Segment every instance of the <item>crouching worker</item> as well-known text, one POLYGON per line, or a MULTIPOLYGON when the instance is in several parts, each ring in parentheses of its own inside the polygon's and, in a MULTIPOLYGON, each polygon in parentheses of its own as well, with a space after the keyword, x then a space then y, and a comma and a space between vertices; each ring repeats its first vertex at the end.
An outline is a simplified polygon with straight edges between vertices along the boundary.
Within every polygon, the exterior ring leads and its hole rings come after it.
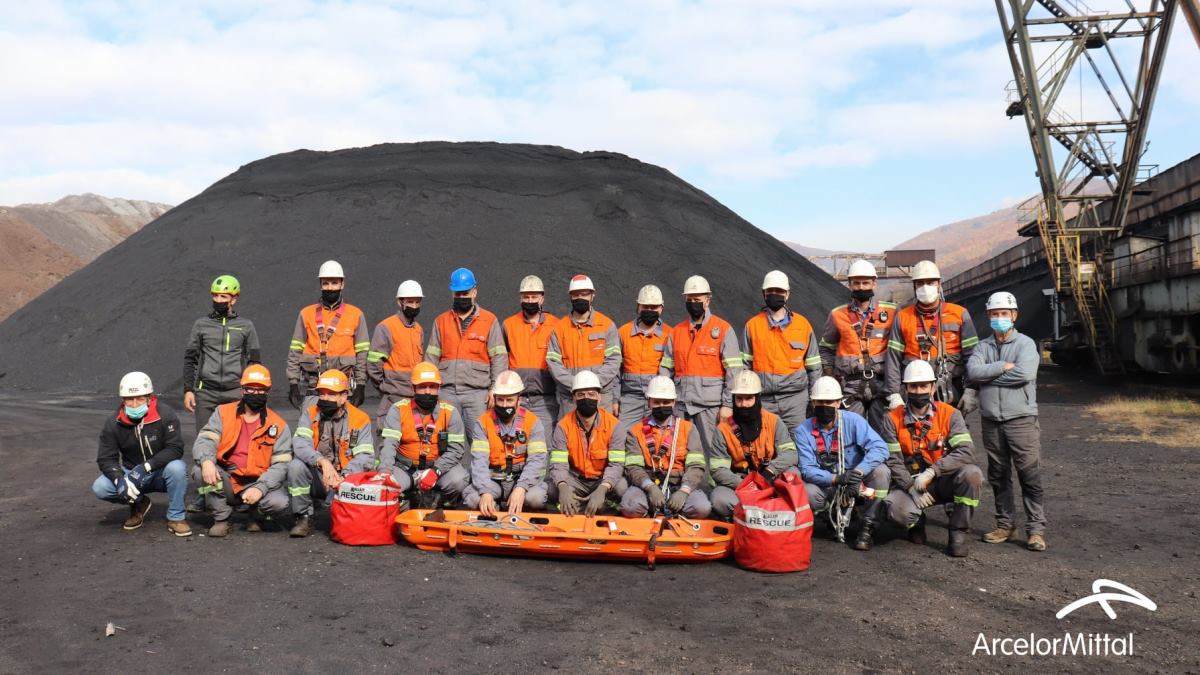
POLYGON ((468 474, 461 464, 465 451, 466 436, 463 420, 457 408, 439 399, 443 379, 438 367, 429 362, 420 362, 413 367, 411 377, 414 394, 412 399, 402 398, 390 407, 386 415, 382 438, 380 471, 390 471, 406 494, 415 486, 423 502, 436 498, 441 506, 458 500, 467 486, 468 474))
POLYGON ((715 484, 711 497, 713 514, 723 519, 729 520, 738 501, 735 491, 750 472, 759 472, 770 482, 789 469, 798 475, 796 446, 779 416, 762 408, 760 398, 762 387, 759 375, 747 368, 735 376, 731 392, 733 399, 732 418, 718 423, 718 433, 714 436, 709 463, 712 477, 715 484))
POLYGON ((650 414, 632 425, 625 436, 626 474, 629 485, 620 502, 621 513, 627 517, 639 517, 666 510, 694 520, 708 517, 712 505, 700 486, 705 478, 705 458, 700 435, 691 422, 673 414, 676 398, 674 382, 667 376, 654 376, 647 385, 646 393, 650 414))
POLYGON ((479 510, 484 516, 496 516, 498 507, 506 507, 509 514, 521 513, 525 508, 538 510, 545 506, 547 491, 544 478, 548 461, 543 423, 534 413, 519 405, 524 386, 521 375, 514 371, 507 370, 500 373, 491 390, 493 407, 476 421, 471 437, 471 482, 462 493, 465 508, 479 510))
POLYGON ((294 459, 288 464, 288 490, 295 521, 289 535, 293 537, 308 537, 312 532, 311 518, 314 512, 314 498, 329 504, 345 475, 373 470, 375 463, 372 429, 369 415, 348 402, 350 391, 348 376, 340 370, 329 369, 321 373, 316 382, 317 398, 308 398, 303 408, 293 440, 294 459))
POLYGON ((967 536, 974 508, 978 506, 983 482, 983 473, 973 462, 973 443, 962 413, 947 403, 933 401, 936 378, 932 367, 926 361, 916 360, 907 365, 903 375, 903 385, 907 394, 907 406, 892 409, 881 422, 881 434, 891 450, 887 465, 891 468, 893 490, 888 493, 886 501, 890 520, 907 529, 909 541, 925 544, 925 509, 936 504, 953 503, 949 524, 949 556, 967 557, 967 536))
POLYGON ((288 463, 293 459, 291 430, 283 418, 266 406, 272 381, 269 369, 259 364, 252 364, 245 369, 240 379, 242 400, 219 405, 198 433, 193 449, 194 461, 193 478, 215 521, 206 534, 210 537, 223 537, 228 535, 233 507, 242 504, 255 508, 256 512, 247 523, 246 531, 257 532, 262 530, 260 518, 283 516, 290 510, 287 486, 288 463))
POLYGON ((572 381, 572 401, 574 408, 561 419, 555 429, 551 445, 547 500, 558 503, 559 511, 566 515, 577 515, 581 510, 588 516, 595 515, 604 507, 610 492, 619 499, 624 493, 628 484, 623 476, 626 453, 622 439, 618 432, 619 422, 613 414, 600 408, 601 386, 598 376, 593 371, 583 370, 574 375, 572 381))
MULTIPOLYGON (((836 497, 852 500, 861 507, 862 521, 853 548, 862 551, 870 550, 873 544, 873 531, 882 497, 886 496, 890 478, 885 462, 888 456, 887 446, 862 416, 848 410, 842 410, 842 392, 838 381, 828 375, 817 380, 812 390, 814 416, 804 422, 792 432, 798 451, 798 461, 810 505, 815 514, 829 508, 836 514, 844 505, 833 503, 836 497), (875 491, 871 498, 865 498, 861 491, 864 484, 875 491)), ((838 527, 839 538, 846 521, 838 527)))
POLYGON ((114 415, 110 416, 100 434, 97 462, 101 474, 91 486, 98 499, 130 506, 130 513, 123 526, 126 531, 140 528, 152 505, 147 493, 165 491, 168 495, 167 523, 169 531, 182 538, 193 534, 185 520, 185 500, 188 468, 182 459, 183 443, 178 417, 174 411, 155 397, 150 378, 143 372, 129 372, 119 382, 119 394, 123 402, 114 415))

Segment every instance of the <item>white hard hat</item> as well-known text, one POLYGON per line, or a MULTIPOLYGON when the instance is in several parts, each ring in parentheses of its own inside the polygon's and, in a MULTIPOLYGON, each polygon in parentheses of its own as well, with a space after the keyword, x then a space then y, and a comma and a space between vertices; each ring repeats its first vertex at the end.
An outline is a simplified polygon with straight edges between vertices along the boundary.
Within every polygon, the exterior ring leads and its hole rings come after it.
POLYGON ((843 396, 842 390, 840 385, 836 379, 830 376, 822 376, 816 380, 812 389, 810 398, 815 401, 840 401, 843 396))
POLYGON ((406 280, 399 285, 396 295, 397 298, 423 298, 423 292, 419 283, 413 280, 406 280))
POLYGON ((496 380, 491 389, 492 394, 498 396, 506 396, 520 394, 524 389, 524 382, 520 375, 514 371, 510 370, 506 370, 499 373, 496 380))
POLYGON ((538 276, 532 275, 528 275, 521 280, 519 288, 519 293, 544 293, 544 286, 543 282, 538 276))
POLYGON ((940 280, 941 276, 939 268, 932 261, 922 260, 917 263, 914 267, 911 276, 912 280, 922 280, 933 279, 940 280))
POLYGON ((789 280, 786 274, 779 270, 772 270, 765 275, 762 285, 762 289, 765 290, 772 288, 777 288, 790 291, 789 280))
POLYGON ((933 368, 927 361, 921 360, 914 360, 907 365, 903 373, 902 383, 906 384, 913 383, 935 382, 936 378, 933 368))
POLYGON ((637 298, 637 304, 655 306, 664 304, 662 292, 656 285, 645 285, 639 290, 637 298))
POLYGON ((569 292, 581 290, 588 290, 595 291, 594 285, 591 279, 587 275, 579 274, 572 277, 569 284, 569 292))
POLYGON ((318 278, 336 278, 343 279, 345 278, 342 266, 337 261, 329 260, 321 264, 318 274, 318 278))
POLYGON ((852 262, 848 269, 847 278, 861 278, 866 277, 873 278, 877 278, 878 274, 874 265, 866 260, 859 259, 852 262))
POLYGON ((703 276, 695 275, 688 278, 685 282, 683 292, 684 295, 697 294, 710 294, 711 290, 708 282, 703 276))
POLYGON ((151 380, 147 374, 139 371, 134 371, 123 376, 119 384, 119 397, 126 397, 147 396, 153 393, 153 386, 151 380))
POLYGON ((586 369, 575 374, 572 383, 572 392, 590 389, 600 389, 601 385, 598 376, 593 372, 586 369))
POLYGON ((1018 310, 1016 298, 1012 293, 1005 291, 1000 291, 990 295, 986 304, 986 310, 1005 309, 1018 310))
POLYGON ((733 395, 757 395, 761 393, 762 389, 761 381, 757 373, 747 368, 742 370, 734 377, 730 393, 733 395))
POLYGON ((674 382, 669 376, 654 376, 648 383, 645 391, 647 399, 674 400, 677 398, 676 390, 674 382))

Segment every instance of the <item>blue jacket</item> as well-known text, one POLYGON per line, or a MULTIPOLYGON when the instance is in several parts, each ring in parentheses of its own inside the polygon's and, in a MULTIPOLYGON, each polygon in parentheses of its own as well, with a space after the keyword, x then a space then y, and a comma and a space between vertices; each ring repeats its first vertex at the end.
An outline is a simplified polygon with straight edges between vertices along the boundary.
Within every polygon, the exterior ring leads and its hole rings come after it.
MULTIPOLYGON (((843 446, 841 450, 845 458, 845 466, 848 471, 857 468, 866 476, 888 458, 888 447, 877 432, 871 429, 864 417, 848 410, 840 410, 843 446)), ((820 467, 817 457, 815 440, 813 434, 814 418, 808 418, 793 431, 793 438, 797 446, 799 468, 804 481, 820 487, 831 487, 833 474, 820 467)), ((831 448, 837 433, 837 426, 829 430, 821 430, 826 449, 831 448)))

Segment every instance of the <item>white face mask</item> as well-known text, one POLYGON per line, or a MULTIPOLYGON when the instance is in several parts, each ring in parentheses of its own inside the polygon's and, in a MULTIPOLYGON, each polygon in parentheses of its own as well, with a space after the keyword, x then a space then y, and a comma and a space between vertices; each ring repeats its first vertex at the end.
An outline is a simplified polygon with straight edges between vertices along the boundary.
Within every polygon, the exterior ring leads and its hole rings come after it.
POLYGON ((915 292, 917 300, 923 304, 931 304, 935 302, 939 299, 939 288, 935 285, 922 285, 917 287, 915 292))

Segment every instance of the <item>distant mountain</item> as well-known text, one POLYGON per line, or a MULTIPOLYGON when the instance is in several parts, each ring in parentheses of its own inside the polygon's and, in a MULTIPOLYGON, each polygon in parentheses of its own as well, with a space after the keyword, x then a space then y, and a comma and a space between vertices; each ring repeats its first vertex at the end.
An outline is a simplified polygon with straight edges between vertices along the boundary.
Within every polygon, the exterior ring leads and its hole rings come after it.
POLYGON ((1003 251, 1024 240, 1016 231, 1024 223, 1020 222, 1021 209, 1015 206, 998 210, 991 213, 962 220, 934 228, 896 245, 893 249, 935 249, 936 261, 944 278, 949 278, 1003 251))
POLYGON ((86 193, 65 197, 53 203, 0 206, 0 284, 7 291, 0 296, 0 320, 41 293, 170 209, 169 205, 144 201, 112 198, 86 193))

